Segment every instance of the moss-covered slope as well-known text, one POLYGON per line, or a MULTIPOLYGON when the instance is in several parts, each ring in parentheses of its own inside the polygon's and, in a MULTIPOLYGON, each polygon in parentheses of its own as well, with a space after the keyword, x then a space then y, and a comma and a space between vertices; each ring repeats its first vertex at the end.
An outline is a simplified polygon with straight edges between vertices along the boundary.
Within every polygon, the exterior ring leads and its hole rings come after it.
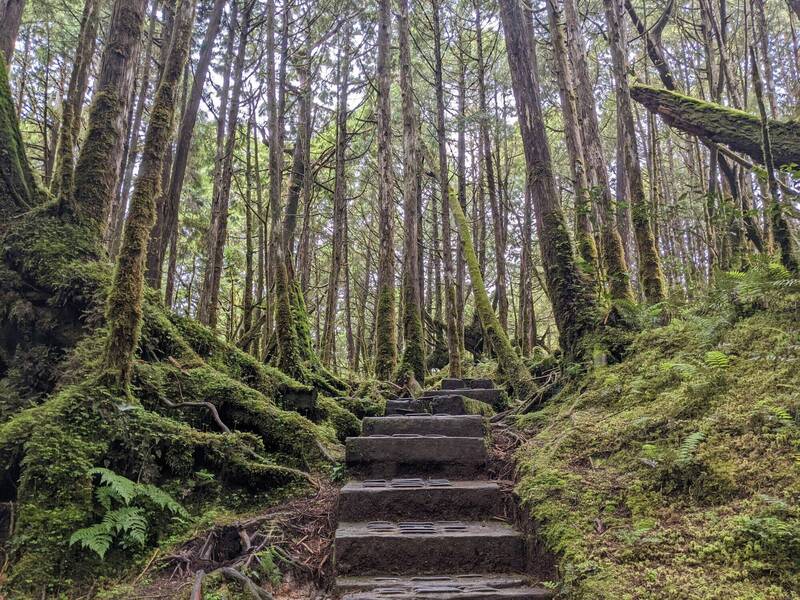
MULTIPOLYGON (((684 315, 666 326, 641 333, 621 364, 596 368, 581 381, 570 385, 540 412, 521 418, 519 425, 531 433, 530 441, 518 451, 522 477, 517 490, 533 517, 541 524, 540 534, 559 558, 566 598, 661 599, 783 599, 800 597, 800 318, 797 290, 800 283, 782 274, 778 283, 763 280, 748 287, 756 302, 718 302, 708 310, 684 315)), ((741 294, 744 285, 732 290, 735 297, 741 294)), ((734 279, 757 278, 738 274, 734 279)))

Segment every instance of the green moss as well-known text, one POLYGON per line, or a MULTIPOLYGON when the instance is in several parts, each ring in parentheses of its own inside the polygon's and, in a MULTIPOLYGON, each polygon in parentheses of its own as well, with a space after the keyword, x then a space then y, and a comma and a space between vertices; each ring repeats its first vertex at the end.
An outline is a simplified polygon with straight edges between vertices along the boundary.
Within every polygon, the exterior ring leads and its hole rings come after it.
POLYGON ((5 222, 10 218, 31 209, 42 201, 44 194, 39 190, 28 161, 25 148, 20 132, 9 83, 5 57, 0 57, 0 221, 5 222))
POLYGON ((357 416, 352 413, 347 406, 340 403, 338 399, 320 396, 317 405, 322 414, 323 421, 329 423, 335 431, 338 440, 344 442, 347 437, 355 437, 361 434, 361 423, 357 416))
POLYGON ((397 347, 395 311, 395 291, 393 285, 387 285, 382 289, 378 289, 376 304, 376 333, 375 374, 379 379, 388 380, 394 375, 397 358, 397 347))
POLYGON ((791 597, 800 584, 797 554, 800 519, 793 500, 800 491, 800 473, 795 466, 800 444, 800 400, 794 392, 800 385, 800 354, 796 343, 800 322, 790 294, 784 294, 782 303, 737 320, 719 307, 682 314, 668 325, 639 333, 620 364, 598 367, 570 384, 540 411, 520 418, 519 425, 531 433, 530 442, 517 453, 522 475, 517 491, 536 522, 546 546, 557 555, 564 593, 571 598, 756 598, 776 600, 791 597))
POLYGON ((487 417, 495 416, 495 411, 492 406, 484 402, 469 398, 464 398, 465 414, 475 415, 479 415, 487 417))

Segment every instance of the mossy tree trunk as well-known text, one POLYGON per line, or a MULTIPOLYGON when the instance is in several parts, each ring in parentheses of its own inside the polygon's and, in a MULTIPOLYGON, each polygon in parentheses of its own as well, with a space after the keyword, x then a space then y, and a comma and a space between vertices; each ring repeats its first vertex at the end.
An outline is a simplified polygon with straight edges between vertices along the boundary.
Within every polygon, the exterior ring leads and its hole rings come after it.
POLYGON ((165 190, 163 204, 152 236, 148 248, 148 258, 147 281, 153 288, 160 289, 162 277, 162 269, 169 242, 177 234, 178 212, 190 151, 191 143, 204 88, 211 62, 215 40, 219 31, 223 10, 229 0, 215 0, 208 17, 205 34, 199 52, 199 59, 194 68, 194 76, 188 102, 181 117, 169 185, 165 190))
POLYGON ((608 283, 609 293, 612 300, 633 301, 634 297, 622 239, 616 221, 610 184, 608 180, 607 167, 601 141, 599 123, 594 100, 595 92, 589 73, 585 48, 579 26, 579 17, 575 0, 564 0, 564 11, 566 26, 566 41, 577 84, 576 104, 587 165, 587 176, 598 205, 601 218, 601 230, 603 262, 608 283))
POLYGON ((508 379, 518 396, 522 399, 530 398, 536 387, 530 373, 513 347, 492 306, 483 279, 478 258, 473 243, 469 224, 459 202, 450 202, 450 208, 460 234, 462 250, 472 283, 475 300, 475 309, 485 333, 487 340, 496 356, 499 372, 508 379))
POLYGON ((10 218, 32 208, 39 203, 40 195, 35 178, 29 164, 24 143, 22 139, 9 83, 5 59, 0 55, 0 222, 5 223, 10 218))
POLYGON ((493 230, 496 270, 496 298, 500 322, 507 331, 508 323, 508 299, 507 286, 505 232, 503 226, 495 174, 499 178, 500 174, 495 172, 492 157, 492 150, 489 129, 489 113, 486 95, 486 83, 485 79, 486 69, 483 45, 481 0, 475 0, 475 24, 478 95, 478 106, 480 114, 479 132, 483 163, 483 169, 491 214, 493 230))
POLYGON ((403 292, 403 328, 404 348, 398 374, 402 379, 410 370, 418 381, 424 381, 425 370, 424 341, 422 322, 422 310, 420 289, 419 244, 419 224, 420 216, 418 206, 419 180, 419 163, 420 159, 417 120, 415 112, 410 43, 409 0, 399 0, 399 30, 400 86, 402 98, 403 150, 404 167, 403 172, 404 237, 403 292))
POLYGON ((763 97, 763 86, 756 56, 754 49, 750 47, 750 54, 753 73, 753 84, 762 123, 762 152, 767 173, 767 187, 769 194, 769 212, 773 236, 779 251, 781 262, 785 268, 794 273, 800 272, 800 266, 796 257, 790 228, 781 198, 772 157, 771 140, 771 133, 767 116, 767 112, 763 97))
POLYGON ((568 355, 582 354, 582 343, 587 335, 595 330, 598 318, 596 301, 591 284, 577 265, 564 215, 559 205, 540 101, 538 83, 531 53, 532 32, 517 0, 500 0, 500 12, 507 45, 507 52, 527 167, 528 183, 534 204, 537 229, 548 291, 560 337, 560 344, 568 355))
POLYGON ((69 194, 73 193, 74 161, 74 150, 80 130, 81 111, 88 82, 89 69, 95 49, 100 6, 100 0, 86 0, 82 17, 78 41, 67 91, 62 106, 61 125, 59 131, 58 151, 55 160, 55 175, 52 181, 51 192, 58 197, 61 193, 69 194))
POLYGON ((61 213, 76 221, 88 224, 93 227, 101 239, 105 231, 107 215, 116 191, 123 146, 125 121, 144 18, 146 0, 114 0, 111 19, 88 120, 88 130, 76 164, 73 195, 61 198, 59 205, 61 213))
POLYGON ((152 105, 141 163, 132 195, 131 206, 126 222, 106 314, 109 327, 104 356, 104 369, 119 385, 127 385, 130 381, 133 357, 139 338, 142 321, 142 304, 144 292, 144 272, 147 243, 155 221, 156 197, 160 191, 164 153, 171 141, 178 85, 188 54, 194 19, 194 4, 192 0, 181 0, 177 10, 174 28, 162 74, 152 105))
POLYGON ((553 68, 558 83, 565 131, 565 139, 568 152, 575 196, 575 224, 577 248, 584 269, 597 284, 599 276, 597 268, 598 255, 590 217, 592 210, 590 192, 587 176, 585 154, 578 123, 577 104, 575 93, 576 88, 571 66, 568 59, 568 51, 562 29, 560 11, 556 0, 546 0, 551 41, 553 48, 553 68))
POLYGON ((335 164, 335 177, 333 199, 333 233, 331 243, 331 258, 325 309, 325 321, 322 339, 322 360, 324 365, 330 365, 334 362, 337 313, 340 280, 344 262, 346 238, 345 233, 347 213, 346 153, 348 141, 347 121, 348 117, 348 99, 350 68, 350 28, 347 24, 342 30, 338 69, 338 104, 336 118, 335 164))
POLYGON ((375 312, 375 338, 376 342, 375 359, 375 374, 379 379, 388 380, 393 376, 397 358, 396 321, 396 304, 394 278, 394 232, 393 217, 394 213, 393 192, 393 180, 391 160, 390 66, 391 18, 391 0, 379 0, 377 75, 378 82, 377 97, 377 143, 379 234, 380 238, 376 305, 375 312))
POLYGON ((621 124, 622 138, 616 141, 623 153, 625 169, 628 185, 632 220, 638 255, 639 276, 646 300, 652 305, 666 299, 666 286, 650 219, 648 202, 645 196, 643 180, 638 153, 634 120, 627 77, 626 41, 621 21, 621 5, 619 0, 604 0, 605 9, 610 38, 610 43, 618 109, 617 117, 621 124))
POLYGON ((457 328, 456 288, 455 287, 452 248, 452 236, 450 222, 450 202, 458 202, 457 198, 451 197, 449 183, 449 173, 447 151, 443 73, 441 41, 440 6, 439 0, 431 0, 435 58, 434 73, 437 107, 437 134, 439 169, 439 186, 442 203, 441 217, 442 221, 442 245, 444 274, 445 316, 449 361, 449 377, 461 378, 461 345, 457 328))
MULTIPOLYGON (((631 85, 631 97, 652 112, 660 115, 666 123, 683 131, 727 146, 733 150, 744 154, 763 165, 762 131, 761 120, 755 115, 691 97, 678 93, 641 84, 631 85)), ((774 166, 778 168, 800 163, 800 121, 794 120, 786 121, 768 120, 774 166)))

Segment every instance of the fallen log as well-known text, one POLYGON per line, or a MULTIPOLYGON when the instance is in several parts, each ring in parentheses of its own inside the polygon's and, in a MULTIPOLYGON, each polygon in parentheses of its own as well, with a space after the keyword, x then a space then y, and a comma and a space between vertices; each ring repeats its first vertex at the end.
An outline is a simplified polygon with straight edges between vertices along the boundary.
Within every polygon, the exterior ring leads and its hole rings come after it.
MULTIPOLYGON (((631 97, 650 111, 661 116, 667 124, 683 131, 727 146, 733 150, 747 155, 760 164, 764 163, 762 147, 760 119, 755 115, 667 90, 641 84, 636 84, 631 87, 631 97)), ((787 121, 769 120, 769 126, 774 162, 777 167, 800 165, 800 121, 794 120, 787 121)))

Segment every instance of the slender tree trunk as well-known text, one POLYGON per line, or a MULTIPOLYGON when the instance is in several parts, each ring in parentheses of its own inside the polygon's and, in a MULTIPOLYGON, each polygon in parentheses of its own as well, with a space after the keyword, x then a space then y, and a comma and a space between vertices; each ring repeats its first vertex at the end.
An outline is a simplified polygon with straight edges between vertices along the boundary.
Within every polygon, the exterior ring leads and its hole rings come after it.
POLYGON ((578 253, 582 261, 582 266, 597 284, 598 280, 597 265, 597 249, 594 239, 590 217, 592 209, 583 144, 579 129, 575 91, 576 87, 569 62, 567 47, 561 27, 559 7, 556 0, 547 0, 547 7, 551 40, 553 48, 553 67, 558 82, 564 123, 566 144, 569 156, 575 196, 575 211, 576 237, 578 253))
POLYGON ((116 189, 124 140, 124 126, 128 108, 134 64, 138 51, 144 18, 146 0, 115 0, 106 42, 89 117, 88 131, 76 164, 73 199, 65 198, 60 203, 61 212, 78 221, 90 223, 102 240, 108 211, 116 189))
POLYGON ((422 326, 422 308, 419 284, 420 277, 418 256, 419 230, 418 194, 419 190, 419 146, 417 120, 415 112, 410 45, 409 0, 399 0, 399 22, 400 84, 402 99, 402 106, 404 165, 403 175, 404 223, 403 314, 404 349, 399 376, 404 378, 407 371, 411 371, 418 381, 424 381, 425 369, 425 343, 422 326))
POLYGON ((627 63, 625 55, 626 42, 622 28, 619 0, 604 0, 607 21, 611 40, 610 44, 618 105, 618 118, 622 123, 623 137, 618 142, 624 154, 625 169, 629 187, 632 218, 638 253, 639 277, 646 300, 651 304, 662 302, 666 297, 665 283, 658 252, 653 235, 647 203, 645 196, 635 134, 633 113, 627 79, 627 63))
MULTIPOLYGON (((437 136, 439 167, 439 185, 442 202, 442 244, 444 275, 445 315, 449 362, 449 377, 461 378, 461 343, 458 333, 456 298, 452 252, 452 237, 450 223, 450 206, 451 199, 448 168, 443 73, 441 45, 440 0, 432 0, 435 63, 434 70, 437 105, 437 136)), ((451 200, 458 202, 458 197, 451 200)))
POLYGON ((486 97, 485 66, 485 59, 483 51, 481 0, 475 0, 475 17, 477 52, 479 110, 481 114, 480 127, 480 133, 484 171, 492 220, 496 268, 496 284, 495 289, 500 323, 506 331, 508 324, 508 304, 505 249, 503 228, 500 205, 495 179, 495 171, 492 159, 492 151, 488 120, 489 115, 486 97))
POLYGON ((331 250, 331 260, 326 301, 325 320, 322 341, 322 360, 324 365, 331 365, 334 361, 336 322, 340 278, 345 258, 345 234, 347 211, 346 154, 348 139, 347 123, 348 115, 348 97, 350 62, 350 30, 347 24, 342 33, 342 44, 340 48, 339 60, 338 103, 336 121, 335 176, 333 199, 333 232, 331 250))
POLYGON ((586 155, 588 181, 597 200, 601 218, 601 232, 603 261, 609 285, 611 299, 633 301, 633 294, 621 236, 617 227, 607 168, 600 136, 599 124, 594 100, 595 92, 589 76, 585 47, 581 34, 575 0, 564 0, 564 11, 566 22, 567 42, 571 63, 575 70, 577 85, 576 103, 584 150, 586 155))
POLYGON ((219 296, 226 240, 233 166, 233 156, 237 137, 238 119, 248 38, 250 30, 250 21, 253 5, 249 2, 243 12, 233 76, 233 88, 231 94, 230 107, 227 119, 227 138, 224 144, 216 205, 216 211, 212 212, 206 267, 199 311, 199 320, 212 328, 217 327, 219 296))
POLYGON ((377 76, 378 81, 377 98, 377 133, 378 143, 377 154, 379 182, 378 181, 379 231, 380 239, 376 307, 375 311, 376 327, 376 350, 375 371, 377 378, 387 380, 391 378, 396 365, 396 333, 394 269, 394 253, 393 216, 394 212, 391 146, 390 85, 391 0, 379 0, 377 76))
POLYGON ((549 294, 560 336, 561 347, 570 355, 580 355, 585 349, 581 347, 585 337, 595 329, 597 323, 596 304, 591 285, 577 265, 563 214, 559 205, 539 96, 538 84, 531 54, 531 31, 517 0, 500 0, 500 11, 507 44, 508 57, 527 167, 529 183, 533 200, 539 241, 549 294))
POLYGON ((170 141, 177 97, 178 83, 188 54, 194 17, 194 8, 192 0, 181 0, 176 17, 176 22, 152 108, 141 165, 134 188, 130 212, 128 216, 107 309, 109 332, 105 349, 104 367, 111 378, 123 387, 129 385, 133 356, 138 342, 142 321, 142 303, 144 292, 144 274, 147 240, 155 220, 155 201, 159 192, 164 153, 170 141))

